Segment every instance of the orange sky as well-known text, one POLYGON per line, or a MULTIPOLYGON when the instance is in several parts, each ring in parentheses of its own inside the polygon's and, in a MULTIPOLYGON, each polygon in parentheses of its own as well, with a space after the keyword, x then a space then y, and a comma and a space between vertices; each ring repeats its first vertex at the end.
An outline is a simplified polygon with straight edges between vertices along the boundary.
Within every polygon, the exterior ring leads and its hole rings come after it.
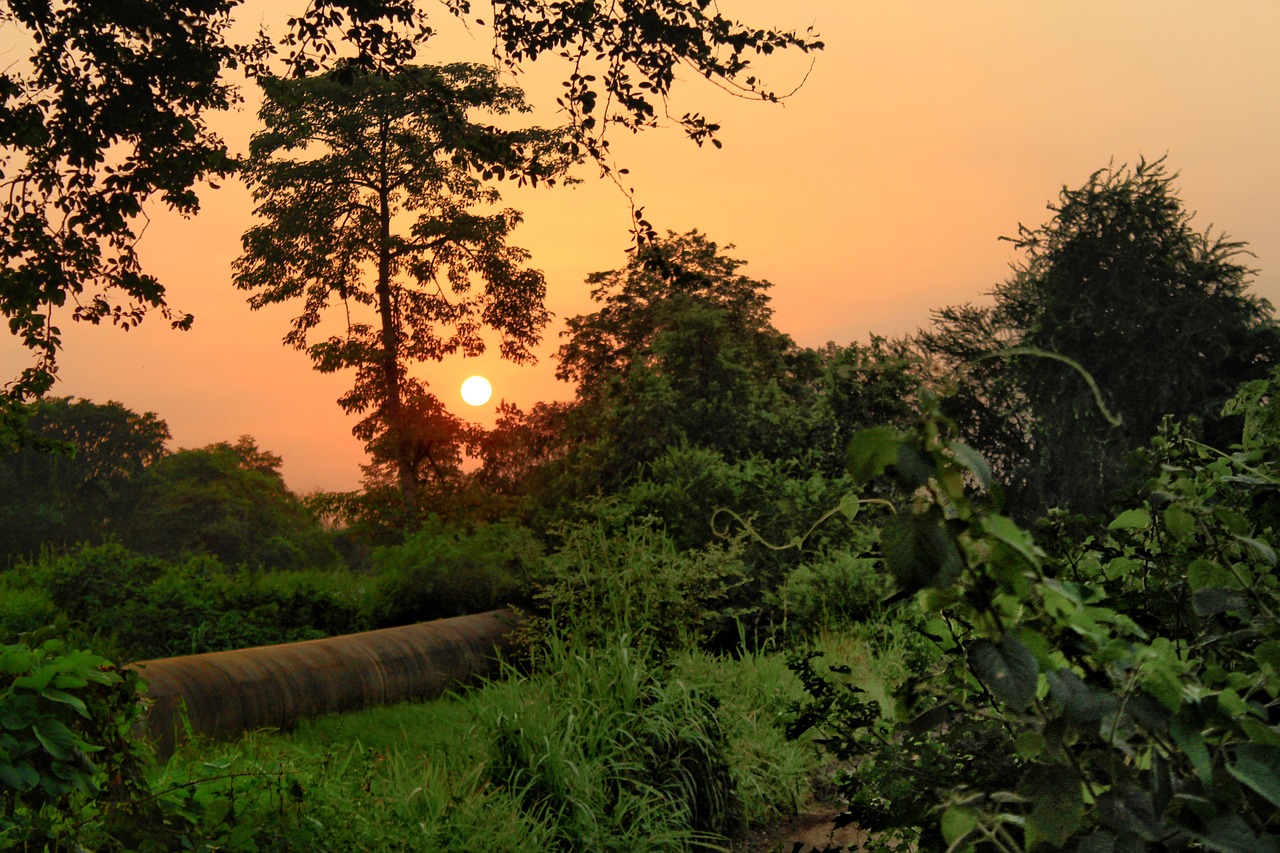
MULTIPOLYGON (((1213 3, 1167 0, 896 2, 722 0, 722 8, 751 22, 801 28, 814 24, 826 43, 805 86, 782 107, 734 101, 696 79, 677 92, 671 112, 700 111, 722 124, 723 150, 699 149, 671 129, 612 139, 649 219, 660 229, 700 229, 750 263, 745 273, 774 282, 775 324, 805 346, 911 333, 943 305, 978 300, 1006 275, 1011 246, 996 238, 1045 219, 1045 205, 1063 184, 1078 185, 1099 166, 1165 154, 1196 221, 1250 243, 1258 293, 1280 304, 1280 235, 1275 216, 1280 190, 1280 3, 1264 0, 1213 3)), ((172 305, 197 316, 192 332, 172 333, 158 317, 127 333, 111 328, 67 327, 57 392, 154 412, 170 423, 174 447, 192 447, 248 434, 284 458, 285 479, 297 491, 357 488, 363 452, 335 401, 347 388, 347 377, 317 375, 305 355, 280 345, 292 308, 252 312, 230 284, 230 268, 252 213, 246 190, 233 183, 205 193, 203 214, 187 222, 153 205, 143 258, 168 286, 172 305)), ((495 397, 525 406, 572 393, 552 375, 562 317, 591 310, 584 276, 625 264, 629 217, 622 195, 587 172, 578 188, 507 193, 506 202, 526 212, 516 238, 549 278, 549 306, 558 318, 546 332, 539 365, 518 368, 488 356, 416 368, 458 415, 488 424, 494 405, 474 409, 462 403, 457 388, 466 376, 479 372, 493 380, 495 397)), ((536 67, 516 81, 525 86, 543 124, 553 123, 560 67, 536 67)), ((484 32, 446 32, 423 61, 485 58, 484 32)), ((242 150, 256 123, 251 109, 217 122, 235 148, 242 150)), ((808 62, 785 59, 760 68, 783 90, 802 77, 808 62)), ((26 364, 24 353, 9 340, 0 342, 0 377, 7 382, 26 364)))

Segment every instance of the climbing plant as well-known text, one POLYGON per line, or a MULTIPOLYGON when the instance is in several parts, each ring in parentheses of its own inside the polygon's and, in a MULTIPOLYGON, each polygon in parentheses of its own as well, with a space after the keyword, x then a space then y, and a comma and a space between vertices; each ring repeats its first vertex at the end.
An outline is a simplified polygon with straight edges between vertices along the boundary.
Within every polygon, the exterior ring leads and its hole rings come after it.
POLYGON ((935 395, 924 396, 918 422, 909 429, 875 428, 857 434, 849 446, 848 467, 858 482, 890 476, 904 497, 881 531, 881 558, 899 587, 895 600, 914 600, 924 632, 939 649, 938 665, 908 681, 891 710, 876 707, 804 658, 795 664, 812 694, 795 728, 818 727, 837 754, 860 761, 843 779, 852 819, 882 831, 881 850, 896 836, 935 850, 1097 850, 1207 849, 1234 853, 1280 849, 1280 603, 1273 540, 1280 478, 1268 404, 1277 388, 1275 378, 1249 387, 1229 408, 1244 415, 1246 439, 1229 453, 1209 448, 1170 426, 1149 450, 1155 474, 1142 501, 1116 516, 1102 535, 1084 540, 1061 556, 1050 558, 1030 534, 1002 513, 1000 490, 982 456, 958 440, 935 395))

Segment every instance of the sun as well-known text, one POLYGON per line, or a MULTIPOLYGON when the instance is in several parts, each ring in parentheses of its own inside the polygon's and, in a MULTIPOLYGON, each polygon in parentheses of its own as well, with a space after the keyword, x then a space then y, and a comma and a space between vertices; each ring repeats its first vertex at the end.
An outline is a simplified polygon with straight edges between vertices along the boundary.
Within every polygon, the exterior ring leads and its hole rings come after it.
POLYGON ((488 402, 492 393, 491 383, 486 378, 477 375, 468 378, 462 383, 461 394, 465 402, 472 406, 480 406, 488 402))

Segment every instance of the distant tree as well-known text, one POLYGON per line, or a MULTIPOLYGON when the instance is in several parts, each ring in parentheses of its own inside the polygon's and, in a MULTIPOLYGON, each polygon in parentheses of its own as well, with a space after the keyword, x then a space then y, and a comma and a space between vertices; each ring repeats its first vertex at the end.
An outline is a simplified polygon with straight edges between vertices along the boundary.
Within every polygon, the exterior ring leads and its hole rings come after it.
MULTIPOLYGON (((1010 278, 996 288, 992 308, 956 310, 940 315, 931 346, 977 369, 987 402, 1024 423, 1014 431, 1027 439, 1027 480, 1038 494, 1027 496, 1038 509, 1061 505, 1086 514, 1104 510, 1108 496, 1133 476, 1125 457, 1148 441, 1165 415, 1216 422, 1223 405, 1241 382, 1265 376, 1280 353, 1280 337, 1269 302, 1248 292, 1250 270, 1239 261, 1245 245, 1191 226, 1192 215, 1184 208, 1163 159, 1096 171, 1080 189, 1062 189, 1050 222, 1034 229, 1022 225, 1012 243, 1025 254, 1010 278), (1121 418, 1118 427, 1109 423, 1084 378, 1062 362, 1045 358, 998 355, 1010 346, 1038 349, 1072 358, 1096 380, 1107 408, 1121 418)), ((997 438, 996 447, 1012 447, 1008 440, 997 438)))
POLYGON ((600 439, 598 470, 614 480, 659 457, 668 447, 684 443, 718 451, 729 461, 756 454, 771 458, 795 455, 801 421, 794 405, 797 346, 772 325, 767 282, 749 278, 737 272, 745 263, 727 256, 717 244, 695 231, 648 243, 633 255, 624 269, 588 276, 599 310, 567 319, 566 341, 559 350, 557 377, 576 384, 578 435, 600 439))
POLYGON ((922 368, 909 340, 889 340, 875 335, 868 343, 841 346, 830 341, 822 348, 802 350, 799 361, 808 365, 800 369, 809 396, 804 398, 806 430, 804 446, 810 450, 826 475, 834 476, 844 472, 846 449, 853 435, 864 428, 885 425, 905 426, 915 418, 916 398, 921 382, 922 368))
MULTIPOLYGON (((165 284, 142 269, 136 248, 147 220, 143 208, 155 198, 186 216, 199 211, 196 187, 234 170, 226 145, 207 125, 207 114, 226 109, 238 100, 227 73, 241 67, 255 77, 270 76, 279 45, 285 47, 284 66, 292 75, 317 75, 345 56, 350 68, 395 75, 435 33, 426 13, 415 0, 313 0, 277 40, 262 32, 243 44, 230 40, 232 17, 241 0, 176 0, 111 3, 65 0, 61 2, 10 2, 0 9, 0 21, 15 33, 0 81, 0 182, 8 198, 0 214, 0 312, 34 359, 0 394, 0 436, 22 437, 20 406, 48 392, 55 378, 64 307, 77 320, 135 326, 149 310, 159 310, 178 328, 189 328, 193 317, 170 308, 165 284)), ((561 102, 578 130, 579 149, 606 159, 605 129, 620 123, 633 129, 657 123, 680 66, 745 96, 772 102, 778 97, 760 82, 749 58, 788 48, 810 51, 823 47, 817 37, 743 25, 696 0, 647 4, 569 4, 524 0, 492 4, 495 55, 512 68, 550 52, 564 56, 570 70, 561 102)), ((699 143, 714 139, 716 125, 696 113, 671 119, 699 143)), ((443 12, 460 18, 472 15, 469 0, 441 0, 443 12)))
POLYGON ((473 356, 485 350, 484 328, 500 333, 502 356, 518 362, 527 360, 549 315, 543 306, 545 283, 541 272, 524 267, 528 253, 505 242, 521 216, 511 209, 493 211, 500 195, 484 182, 493 177, 553 183, 571 163, 561 132, 538 129, 504 130, 475 120, 476 111, 496 115, 528 111, 519 89, 499 85, 493 68, 463 64, 440 67, 404 67, 387 77, 346 68, 319 78, 263 81, 265 129, 254 135, 245 174, 253 190, 260 223, 244 234, 244 254, 235 264, 235 285, 251 292, 251 307, 300 301, 301 310, 284 342, 307 352, 320 372, 355 371, 353 388, 338 401, 346 411, 364 416, 353 432, 383 459, 393 460, 404 509, 416 513, 420 445, 412 414, 440 408, 408 366, 461 351, 473 356))
POLYGON ((114 401, 102 404, 75 398, 47 398, 32 405, 26 428, 43 442, 62 445, 60 452, 46 452, 30 446, 0 455, 0 558, 6 561, 36 553, 42 544, 66 545, 99 541, 130 505, 134 487, 146 468, 162 457, 170 434, 166 424, 153 413, 139 414, 114 401))
POLYGON ((337 555, 317 520, 287 488, 280 473, 281 457, 259 448, 252 438, 244 435, 235 443, 220 442, 197 449, 184 449, 168 455, 149 467, 141 481, 132 512, 115 527, 123 543, 136 552, 172 560, 191 554, 209 554, 228 566, 243 565, 275 569, 328 568, 336 563, 337 555))

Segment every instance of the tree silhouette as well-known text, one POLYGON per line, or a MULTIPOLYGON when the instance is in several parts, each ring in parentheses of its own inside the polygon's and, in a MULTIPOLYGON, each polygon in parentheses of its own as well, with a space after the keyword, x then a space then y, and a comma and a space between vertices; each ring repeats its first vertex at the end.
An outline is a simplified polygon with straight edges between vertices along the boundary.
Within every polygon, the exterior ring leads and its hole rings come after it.
MULTIPOLYGON (((189 328, 194 318, 170 307, 166 285, 143 269, 137 251, 154 199, 187 216, 199 212, 198 187, 235 171, 225 143, 207 124, 208 113, 226 110, 239 100, 229 73, 241 69, 256 78, 282 72, 309 77, 334 67, 342 54, 350 68, 395 75, 436 33, 420 0, 312 0, 279 38, 263 32, 243 43, 230 38, 232 19, 242 0, 133 0, 111 3, 64 0, 60 2, 9 2, 0 11, 0 23, 15 34, 0 80, 0 184, 7 202, 0 206, 0 313, 33 360, 0 393, 0 439, 24 439, 22 404, 44 395, 55 381, 64 319, 133 327, 152 311, 160 311, 176 328, 189 328)), ((823 47, 817 37, 743 25, 702 0, 609 4, 521 1, 491 3, 495 59, 512 68, 550 54, 568 64, 562 105, 576 129, 578 151, 595 155, 607 166, 605 128, 622 124, 635 130, 665 120, 679 125, 698 143, 713 139, 717 126, 700 115, 665 116, 665 103, 681 66, 739 95, 766 101, 779 99, 757 76, 750 59, 787 48, 809 51, 823 47)), ((437 0, 442 14, 465 19, 473 14, 470 0, 437 0)))
POLYGON ((244 253, 235 265, 235 285, 251 292, 251 307, 298 301, 302 308, 284 342, 308 352, 320 372, 355 370, 353 386, 338 402, 347 411, 365 416, 353 430, 370 449, 394 460, 404 507, 411 513, 417 509, 418 442, 407 401, 427 395, 426 384, 409 374, 408 365, 461 351, 473 356, 484 350, 483 329, 498 331, 502 356, 517 362, 527 360, 549 315, 543 305, 545 283, 541 272, 524 267, 528 253, 505 242, 521 215, 512 209, 493 210, 500 196, 484 179, 509 177, 524 181, 553 183, 571 163, 561 132, 538 129, 505 130, 473 120, 474 111, 502 114, 528 110, 518 89, 499 85, 494 70, 469 63, 438 67, 403 67, 390 77, 346 67, 317 78, 265 81, 261 115, 266 127, 254 136, 245 170, 262 221, 243 235, 244 253), (330 308, 340 308, 337 326, 324 324, 330 308))

